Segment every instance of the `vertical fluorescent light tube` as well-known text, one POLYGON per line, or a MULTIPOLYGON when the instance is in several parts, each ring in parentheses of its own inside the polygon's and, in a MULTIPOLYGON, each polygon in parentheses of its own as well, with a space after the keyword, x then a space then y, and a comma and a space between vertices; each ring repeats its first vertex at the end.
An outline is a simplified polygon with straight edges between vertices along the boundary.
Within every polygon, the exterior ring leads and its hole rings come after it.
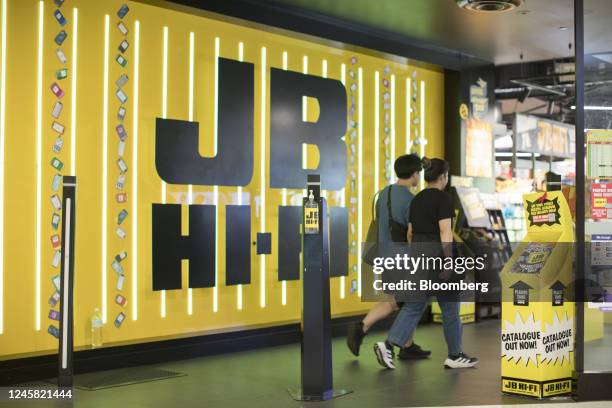
MULTIPOLYGON (((420 126, 419 137, 419 141, 420 157, 423 157, 425 154, 425 145, 426 141, 425 136, 425 83, 422 79, 420 85, 420 107, 419 111, 420 115, 419 122, 420 126)), ((423 188, 424 186, 424 172, 420 172, 420 187, 423 188)))
MULTIPOLYGON (((237 309, 242 311, 243 307, 243 289, 242 284, 237 284, 237 309)), ((243 42, 239 42, 238 47, 238 58, 240 62, 244 62, 244 46, 243 42)), ((243 190, 242 186, 238 186, 237 193, 237 204, 242 206, 242 196, 243 190)))
POLYGON ((78 9, 73 7, 73 18, 72 25, 73 23, 72 44, 72 62, 71 85, 72 98, 71 105, 71 142, 70 157, 71 175, 76 175, 76 118, 77 96, 77 56, 78 54, 77 49, 78 27, 78 9))
POLYGON ((358 296, 361 296, 361 264, 360 260, 362 259, 362 246, 361 242, 363 237, 362 202, 363 198, 363 181, 362 177, 363 173, 363 70, 360 66, 358 70, 358 87, 359 91, 358 100, 358 138, 359 142, 358 151, 358 241, 358 263, 357 261, 358 269, 358 296))
POLYGON ((107 320, 107 227, 107 212, 108 190, 108 106, 109 102, 108 99, 109 83, 108 79, 109 73, 109 14, 105 15, 104 42, 104 50, 103 107, 103 116, 102 120, 103 124, 102 137, 102 161, 103 165, 102 174, 102 318, 104 324, 107 320))
MULTIPOLYGON (((281 285, 281 302, 284 307, 287 303, 287 284, 286 280, 282 280, 281 285)), ((287 51, 283 51, 282 56, 282 67, 285 72, 288 68, 288 55, 287 51)), ((282 205, 287 207, 287 189, 283 187, 282 192, 282 205)))
MULTIPOLYGON (((375 124, 374 135, 374 193, 379 192, 379 155, 380 151, 379 144, 379 133, 380 129, 379 118, 379 106, 380 102, 379 87, 379 71, 375 71, 374 82, 375 91, 374 94, 375 102, 374 100, 375 107, 374 120, 375 124)), ((362 125, 360 122, 360 127, 362 125)), ((361 93, 361 87, 360 90, 361 93)))
MULTIPOLYGON (((188 119, 191 123, 193 120, 193 109, 194 87, 194 48, 195 36, 194 32, 189 32, 189 79, 188 102, 188 119)), ((188 288, 187 290, 188 296, 187 314, 191 316, 193 313, 193 297, 192 288, 188 288)), ((192 184, 188 184, 188 193, 187 202, 190 206, 193 202, 193 188, 192 184)))
MULTIPOLYGON (((287 284, 286 280, 282 280, 281 302, 284 307, 287 303, 287 284)), ((284 194, 282 196, 282 206, 286 206, 287 204, 287 198, 286 189, 282 189, 284 190, 284 194)))
MULTIPOLYGON (((68 322, 68 313, 70 306, 67 300, 69 293, 69 286, 71 277, 70 274, 70 265, 69 261, 71 253, 70 252, 70 245, 68 245, 62 250, 64 251, 63 255, 64 259, 63 266, 63 298, 61 301, 62 314, 61 321, 68 322)), ((70 242, 71 236, 70 232, 71 228, 71 213, 72 199, 67 197, 66 203, 64 223, 65 227, 66 242, 70 242)), ((68 343, 67 338, 69 330, 65 329, 62 332, 62 339, 61 343, 62 347, 62 359, 61 368, 64 369, 67 367, 67 360, 68 356, 67 349, 68 343)))
POLYGON ((132 263, 132 280, 131 284, 132 290, 132 321, 138 319, 138 258, 138 167, 138 153, 139 149, 138 132, 139 88, 139 58, 140 38, 139 40, 140 26, 138 19, 135 23, 134 33, 133 82, 133 117, 132 121, 133 127, 132 180, 132 255, 131 259, 132 263))
MULTIPOLYGON (((282 56, 282 67, 285 72, 288 68, 288 55, 287 51, 283 51, 282 56)), ((282 192, 282 201, 284 206, 288 205, 287 204, 287 189, 283 187, 282 192)), ((286 281, 283 281, 283 287, 286 288, 286 281)), ((283 305, 285 304, 284 302, 283 305)))
MULTIPOLYGON (((345 298, 345 276, 341 276, 340 279, 340 298, 343 299, 345 298)), ((341 82, 344 86, 346 83, 346 66, 343 62, 341 65, 341 82)), ((346 194, 346 188, 344 187, 341 191, 341 206, 343 207, 345 206, 346 194)), ((346 138, 346 134, 345 137, 346 138)))
MULTIPOLYGON (((163 30, 163 50, 162 73, 162 118, 166 120, 167 114, 167 68, 168 60, 167 62, 168 54, 168 27, 164 25, 163 30)), ((166 317, 166 293, 163 289, 160 294, 161 306, 161 317, 164 318, 166 317)), ((166 184, 162 179, 161 186, 161 198, 162 204, 166 204, 166 184)))
MULTIPOLYGON (((266 60, 267 56, 267 51, 266 47, 261 47, 261 82, 260 121, 260 232, 265 232, 265 217, 266 209, 265 192, 266 182, 265 178, 266 152, 266 96, 267 86, 266 82, 267 64, 266 60)), ((260 307, 266 307, 266 268, 265 255, 260 255, 260 307)))
POLYGON ((42 85, 43 55, 42 51, 43 43, 43 24, 44 2, 40 0, 39 4, 38 27, 37 64, 37 122, 36 126, 37 164, 37 187, 36 210, 36 255, 35 298, 36 305, 35 316, 35 327, 38 332, 41 328, 41 216, 42 180, 42 85))
POLYGON ((405 150, 406 154, 410 154, 411 140, 411 111, 412 113, 411 104, 411 79, 406 77, 406 131, 406 145, 405 150))
POLYGON ((4 300, 3 295, 4 285, 3 287, 4 271, 4 253, 3 249, 4 239, 4 176, 5 154, 5 131, 6 79, 6 26, 7 0, 2 0, 1 41, 1 46, 0 67, 1 71, 0 84, 0 334, 3 334, 3 304, 4 300))
MULTIPOLYGON (((327 78, 327 61, 328 60, 324 59, 322 61, 322 76, 323 78, 327 78)), ((322 189, 321 190, 321 196, 325 198, 327 201, 327 191, 322 189)))
MULTIPOLYGON (((302 121, 305 122, 308 120, 307 101, 307 97, 303 95, 302 100, 302 121)), ((306 144, 302 144, 302 168, 307 170, 308 166, 307 148, 306 144)), ((304 54, 303 59, 303 74, 308 74, 308 56, 304 54)), ((304 189, 304 196, 306 196, 306 189, 304 189)))
MULTIPOLYGON (((214 111, 213 115, 214 131, 214 135, 213 142, 214 150, 213 152, 215 156, 217 155, 218 141, 218 80, 219 78, 218 63, 220 52, 220 38, 215 36, 214 74, 214 111)), ((213 312, 218 312, 218 247, 219 213, 218 209, 219 201, 219 188, 216 184, 213 188, 213 192, 215 211, 215 285, 213 288, 213 312)))
POLYGON ((390 94, 391 100, 390 126, 391 137, 390 144, 390 155, 389 166, 388 171, 390 175, 390 179, 392 183, 396 181, 393 164, 395 159, 396 149, 395 119, 395 110, 396 106, 395 95, 395 75, 391 74, 391 90, 390 94))

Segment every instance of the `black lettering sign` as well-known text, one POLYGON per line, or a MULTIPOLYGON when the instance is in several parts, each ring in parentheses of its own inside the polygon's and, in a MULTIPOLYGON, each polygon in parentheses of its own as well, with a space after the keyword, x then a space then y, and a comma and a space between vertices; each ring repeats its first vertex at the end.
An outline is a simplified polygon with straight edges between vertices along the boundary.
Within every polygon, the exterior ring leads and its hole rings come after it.
POLYGON ((513 299, 513 304, 516 306, 529 306, 529 289, 533 289, 532 287, 524 282, 519 280, 519 281, 509 287, 514 289, 513 294, 514 294, 513 299))

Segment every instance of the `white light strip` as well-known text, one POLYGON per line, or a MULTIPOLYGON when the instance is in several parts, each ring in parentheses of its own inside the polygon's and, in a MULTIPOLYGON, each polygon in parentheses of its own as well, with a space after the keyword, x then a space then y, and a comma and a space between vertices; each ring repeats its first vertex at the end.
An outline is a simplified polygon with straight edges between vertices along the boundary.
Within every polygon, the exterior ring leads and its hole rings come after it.
MULTIPOLYGON (((518 152, 517 151, 516 156, 517 157, 532 157, 532 155, 536 157, 540 157, 541 155, 542 154, 538 153, 518 152)), ((510 152, 496 152, 495 155, 497 157, 512 157, 514 153, 510 152)))
MULTIPOLYGON (((63 247, 64 252, 63 285, 62 314, 62 322, 67 325, 68 319, 68 314, 69 304, 68 300, 69 292, 70 270, 69 264, 70 254, 70 245, 69 245, 71 237, 70 233, 71 219, 71 208, 72 200, 68 197, 66 200, 66 207, 64 210, 64 220, 65 242, 69 244, 63 247)), ((62 367, 63 369, 67 368, 68 340, 68 333, 69 329, 64 326, 62 332, 62 367)))
POLYGON ((134 36, 133 92, 133 118, 132 122, 133 128, 132 178, 132 259, 132 280, 131 284, 132 292, 132 320, 138 320, 138 223, 138 158, 139 142, 138 138, 139 102, 139 56, 140 40, 139 36, 140 30, 140 25, 139 21, 135 21, 134 36))
POLYGON ((193 111, 194 89, 194 54, 195 40, 195 36, 194 32, 190 32, 189 35, 189 78, 188 111, 188 120, 193 122, 193 111))
MULTIPOLYGON (((214 111, 213 115, 214 131, 213 141, 214 149, 213 155, 217 156, 218 140, 218 80, 219 78, 218 63, 220 52, 220 38, 215 36, 214 74, 214 111)), ((219 256, 218 245, 219 217, 218 204, 219 206, 219 187, 215 185, 213 188, 213 192, 215 211, 215 285, 213 289, 213 312, 218 312, 218 260, 219 256)))
POLYGON ((38 332, 41 328, 41 217, 42 181, 42 82, 43 60, 43 54, 42 50, 43 44, 43 25, 44 1, 39 1, 38 31, 37 64, 38 69, 37 74, 37 115, 36 134, 37 156, 36 165, 37 163, 37 187, 36 210, 36 244, 35 299, 36 304, 35 315, 35 327, 38 332))
POLYGON ((1 41, 1 45, 0 68, 1 72, 0 83, 0 334, 3 334, 3 305, 4 299, 3 295, 4 287, 3 283, 4 277, 4 177, 5 155, 5 116, 6 94, 6 26, 7 0, 2 0, 1 41))
MULTIPOLYGON (((379 178, 379 157, 380 153, 379 140, 380 135, 379 134, 380 130, 379 115, 380 94, 379 85, 379 71, 375 71, 374 80, 374 89, 375 87, 374 96, 375 99, 374 104, 375 109, 374 116, 374 193, 378 192, 380 187, 379 178)), ((362 125, 360 122, 360 126, 362 125)))
POLYGON ((362 248, 361 242, 363 237, 362 203, 363 195, 363 181, 362 177, 363 173, 363 98, 363 70, 360 66, 358 70, 358 87, 359 91, 358 100, 358 137, 359 141, 358 156, 358 241, 357 239, 358 247, 358 259, 357 263, 358 267, 358 291, 357 289, 358 296, 361 296, 361 270, 362 248))
MULTIPOLYGON (((283 51, 282 56, 282 67, 285 72, 288 68, 288 55, 287 51, 283 51)), ((287 205, 287 189, 283 187, 282 192, 282 205, 285 206, 287 205)), ((287 288, 286 287, 286 283, 287 282, 283 281, 283 287, 287 288)), ((286 297, 286 294, 284 290, 283 292, 286 297)), ((282 304, 285 305, 285 303, 282 304)))
MULTIPOLYGON (((287 303, 287 284, 286 280, 281 280, 281 302, 284 307, 287 303)), ((283 51, 282 56, 282 67, 285 72, 288 68, 288 55, 287 51, 283 51)), ((283 188, 281 193, 282 203, 283 206, 287 206, 287 188, 283 188)))
POLYGON ((107 323, 107 231, 108 177, 108 109, 109 102, 108 99, 109 83, 108 79, 109 73, 109 16, 108 13, 105 17, 104 43, 103 98, 103 116, 102 120, 103 124, 102 135, 102 161, 103 165, 102 172, 102 317, 103 323, 107 323))
MULTIPOLYGON (((267 51, 266 47, 261 47, 261 76, 260 129, 260 217, 260 232, 265 232, 266 223, 265 222, 265 212, 266 208, 265 193, 266 182, 265 178, 266 152, 266 99, 267 86, 266 82, 267 66, 266 57, 267 59, 267 51)), ((260 307, 266 307, 266 262, 265 255, 260 255, 260 307)))
MULTIPOLYGON (((243 289, 242 284, 237 284, 237 309, 242 311, 243 307, 243 289)), ((238 58, 240 62, 244 62, 244 46, 243 42, 239 42, 238 47, 238 58)), ((242 206, 242 201, 243 187, 238 185, 237 194, 237 204, 242 206)))
MULTIPOLYGON (((593 110, 608 111, 612 110, 612 106, 592 106, 586 105, 585 107, 584 105, 584 110, 593 110)), ((577 106, 573 105, 571 107, 572 110, 575 110, 577 106)))
MULTIPOLYGON (((420 107, 419 112, 420 116, 419 121, 420 126, 419 137, 420 141, 419 142, 420 154, 419 154, 421 158, 425 156, 425 102, 425 82, 421 79, 420 86, 420 107)), ((420 172, 420 187, 423 188, 424 186, 424 172, 420 172)))
POLYGON ((390 93, 391 101, 390 124, 390 155, 389 166, 388 171, 390 175, 390 179, 393 184, 397 180, 394 172, 394 162, 396 155, 396 136, 395 132, 396 118, 396 103, 395 98, 396 94, 395 89, 395 75, 391 74, 391 89, 390 93))
POLYGON ((412 111, 411 106, 411 78, 406 78, 406 144, 405 153, 409 155, 411 148, 411 115, 412 111))
MULTIPOLYGON (((340 299, 344 299, 346 295, 345 292, 345 276, 341 276, 340 279, 340 299)), ((343 62, 341 65, 341 82, 344 86, 346 83, 346 66, 343 62)), ((346 187, 344 187, 341 191, 341 206, 345 208, 346 192, 346 187)), ((345 142, 346 144, 346 140, 345 138, 345 142)))
MULTIPOLYGON (((188 119, 191 123, 193 120, 193 110, 194 88, 194 58, 195 36, 194 32, 189 32, 189 79, 188 102, 188 119)), ((190 317, 193 313, 193 297, 192 288, 188 288, 187 291, 188 297, 187 308, 187 312, 190 317)), ((193 184, 188 184, 188 205, 193 204, 193 184)))
POLYGON ((72 62, 71 85, 72 98, 71 105, 71 147, 70 151, 71 161, 70 159, 71 167, 71 175, 76 175, 76 119, 77 97, 77 54, 78 56, 77 48, 78 26, 78 9, 73 7, 73 15, 72 52, 72 62))
MULTIPOLYGON (((322 76, 323 78, 327 78, 327 60, 323 59, 322 62, 322 76)), ((321 190, 321 197, 324 197, 326 200, 326 202, 328 197, 327 195, 327 191, 322 189, 321 190)))
MULTIPOLYGON (((307 96, 302 96, 302 121, 305 122, 308 120, 308 115, 307 106, 308 108, 307 100, 307 96)), ((302 144, 302 169, 308 169, 307 144, 302 144)), ((304 54, 302 63, 303 67, 302 68, 303 74, 308 74, 308 56, 304 54)), ((304 188, 304 195, 306 195, 306 191, 304 188)))
MULTIPOLYGON (((162 72, 162 118, 166 120, 167 114, 167 88, 168 46, 168 26, 163 26, 163 49, 162 72)), ((161 317, 166 318, 166 294, 165 290, 160 291, 161 309, 161 317)), ((161 184, 161 200, 162 204, 166 204, 166 184, 162 179, 161 184)))

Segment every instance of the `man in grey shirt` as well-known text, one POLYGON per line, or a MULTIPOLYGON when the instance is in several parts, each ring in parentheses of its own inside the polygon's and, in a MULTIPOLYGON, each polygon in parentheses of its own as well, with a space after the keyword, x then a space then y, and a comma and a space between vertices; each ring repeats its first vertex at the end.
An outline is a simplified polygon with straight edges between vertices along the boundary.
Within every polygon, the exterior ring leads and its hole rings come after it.
MULTIPOLYGON (((391 209, 394 221, 407 227, 409 222, 409 212, 410 204, 414 196, 409 189, 417 186, 420 178, 419 174, 422 169, 421 159, 415 154, 409 154, 398 157, 393 166, 398 179, 395 184, 387 186, 379 193, 377 202, 378 238, 379 243, 384 242, 393 242, 389 228, 389 220, 388 205, 389 189, 391 189, 391 209)), ((348 331, 347 344, 350 350, 355 356, 359 356, 359 350, 364 337, 373 324, 389 316, 402 306, 391 297, 388 302, 380 302, 374 305, 362 321, 351 324, 348 331)), ((432 352, 424 350, 410 340, 400 350, 399 359, 416 359, 427 358, 432 352)), ((402 242, 408 241, 406 237, 402 242)))

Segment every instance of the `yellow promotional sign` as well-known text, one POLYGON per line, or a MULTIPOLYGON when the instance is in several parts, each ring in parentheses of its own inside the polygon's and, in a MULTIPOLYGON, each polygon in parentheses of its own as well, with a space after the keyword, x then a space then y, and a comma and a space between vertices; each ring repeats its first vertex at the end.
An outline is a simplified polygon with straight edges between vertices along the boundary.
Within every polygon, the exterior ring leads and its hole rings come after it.
POLYGON ((529 231, 501 273, 502 291, 502 315, 501 354, 502 392, 539 398, 570 393, 573 364, 574 324, 574 302, 566 301, 566 291, 572 280, 572 258, 573 226, 571 214, 562 192, 525 194, 523 202, 529 231))
POLYGON ((315 233, 319 231, 319 211, 317 206, 311 207, 305 206, 305 217, 304 215, 305 223, 305 229, 306 233, 315 233), (308 232, 312 230, 314 232, 308 232))

